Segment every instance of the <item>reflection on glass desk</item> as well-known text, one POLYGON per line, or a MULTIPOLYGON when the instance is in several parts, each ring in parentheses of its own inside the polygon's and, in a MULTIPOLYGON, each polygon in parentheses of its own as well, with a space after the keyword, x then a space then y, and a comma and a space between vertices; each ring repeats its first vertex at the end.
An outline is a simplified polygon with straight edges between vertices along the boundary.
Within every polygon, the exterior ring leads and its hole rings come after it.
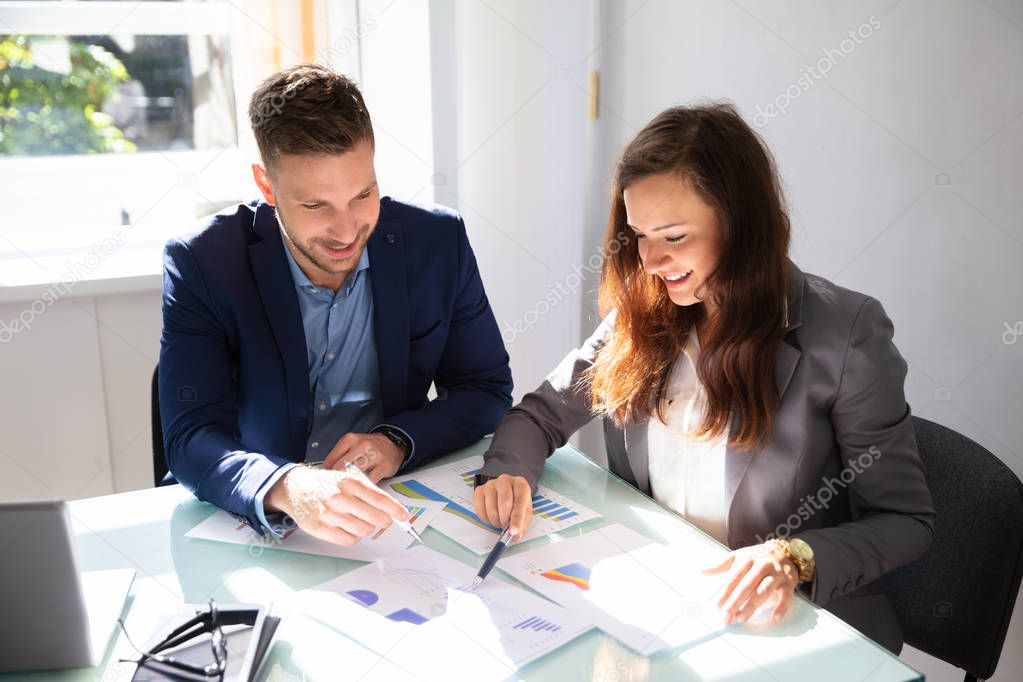
MULTIPOLYGON (((269 604, 365 564, 348 560, 293 553, 258 546, 221 544, 184 537, 185 533, 215 510, 177 485, 78 501, 70 504, 81 570, 134 567, 138 573, 124 619, 129 633, 157 633, 183 613, 182 604, 208 601, 269 604)), ((661 652, 651 657, 640 656, 596 628, 545 657, 507 675, 512 679, 572 681, 715 680, 808 680, 892 682, 923 680, 923 676, 834 616, 797 596, 788 617, 772 627, 734 626, 694 644, 661 652)), ((620 523, 648 537, 677 546, 724 551, 712 539, 594 463, 569 445, 550 457, 541 483, 604 516, 560 533, 571 537, 610 523, 620 523)), ((339 631, 298 613, 284 620, 259 676, 265 680, 406 680, 410 676, 339 631)), ((118 657, 131 655, 122 635, 112 638, 104 664, 95 669, 0 675, 0 679, 97 681, 130 679, 118 657)), ((431 528, 423 534, 426 545, 476 567, 481 558, 431 528)), ((485 451, 486 440, 438 461, 445 462, 485 451)), ((510 549, 508 554, 550 542, 540 538, 510 549)))

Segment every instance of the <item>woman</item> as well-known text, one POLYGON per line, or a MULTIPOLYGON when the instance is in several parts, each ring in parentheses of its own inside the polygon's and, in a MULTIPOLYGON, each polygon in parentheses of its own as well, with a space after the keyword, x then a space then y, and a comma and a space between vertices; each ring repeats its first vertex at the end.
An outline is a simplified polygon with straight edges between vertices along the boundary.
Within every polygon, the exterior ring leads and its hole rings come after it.
POLYGON ((604 321, 582 347, 569 354, 547 380, 503 417, 478 477, 474 503, 482 519, 523 533, 532 515, 529 501, 547 457, 596 414, 604 418, 609 469, 735 550, 707 572, 729 572, 719 605, 727 622, 746 620, 763 604, 773 601, 772 618, 780 619, 789 607, 795 587, 894 652, 901 650, 902 635, 891 605, 875 579, 923 554, 932 539, 934 513, 904 395, 906 363, 893 344, 893 325, 877 300, 800 271, 788 258, 789 224, 771 154, 730 105, 669 109, 658 116, 626 147, 616 172, 600 290, 604 321))

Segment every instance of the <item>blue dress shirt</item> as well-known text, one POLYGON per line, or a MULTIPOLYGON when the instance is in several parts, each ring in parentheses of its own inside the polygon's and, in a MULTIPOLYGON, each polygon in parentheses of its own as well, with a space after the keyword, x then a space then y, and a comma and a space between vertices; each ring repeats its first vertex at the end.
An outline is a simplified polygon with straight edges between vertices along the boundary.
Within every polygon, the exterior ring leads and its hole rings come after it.
MULTIPOLYGON (((284 248, 298 297, 307 348, 311 425, 306 441, 305 462, 322 462, 342 435, 349 433, 367 433, 383 421, 377 351, 374 334, 372 289, 368 271, 370 266, 367 248, 363 250, 357 266, 336 293, 328 288, 315 286, 300 268, 285 243, 284 248)), ((268 523, 262 502, 270 488, 288 471, 298 465, 288 464, 278 468, 256 494, 257 515, 265 527, 278 534, 279 529, 268 523)))

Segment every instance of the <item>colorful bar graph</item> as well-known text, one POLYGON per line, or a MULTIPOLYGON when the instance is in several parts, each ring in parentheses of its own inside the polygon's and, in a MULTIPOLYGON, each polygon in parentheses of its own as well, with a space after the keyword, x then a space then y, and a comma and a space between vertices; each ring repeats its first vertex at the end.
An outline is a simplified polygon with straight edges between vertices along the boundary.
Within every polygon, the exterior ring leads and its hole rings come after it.
MULTIPOLYGON (((408 520, 409 524, 414 524, 417 519, 426 511, 425 507, 410 505, 405 505, 411 516, 408 520)), ((379 529, 370 539, 375 540, 385 533, 387 529, 379 529)))
POLYGON ((533 514, 543 518, 561 522, 579 515, 571 509, 549 499, 541 495, 535 495, 532 500, 533 504, 533 514))
POLYGON ((407 509, 411 515, 407 521, 411 524, 415 523, 426 510, 425 507, 418 506, 414 506, 406 505, 407 509))
MULTIPOLYGON (((569 508, 562 505, 541 495, 535 495, 532 500, 533 504, 533 514, 542 518, 549 519, 556 521, 563 521, 578 516, 578 513, 569 508)), ((474 469, 459 474, 464 483, 470 487, 474 487, 474 480, 475 474, 480 470, 474 469)))
POLYGON ((526 629, 536 631, 556 631, 560 630, 560 626, 540 618, 536 617, 531 617, 513 626, 513 629, 526 629))
POLYGON ((391 484, 391 488, 404 496, 416 499, 426 499, 447 502, 444 512, 453 514, 489 531, 500 534, 502 530, 488 524, 478 517, 474 512, 444 496, 414 479, 399 483, 391 484))

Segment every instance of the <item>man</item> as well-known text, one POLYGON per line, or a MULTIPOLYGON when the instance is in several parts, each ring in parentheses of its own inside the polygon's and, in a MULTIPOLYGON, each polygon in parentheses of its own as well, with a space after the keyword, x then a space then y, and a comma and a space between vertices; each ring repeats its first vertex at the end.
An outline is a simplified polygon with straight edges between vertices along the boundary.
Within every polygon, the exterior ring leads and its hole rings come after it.
POLYGON ((472 443, 491 431, 510 405, 512 384, 507 356, 459 215, 442 207, 416 207, 379 195, 373 161, 375 136, 362 96, 352 80, 321 67, 303 64, 266 79, 251 97, 249 116, 263 163, 251 166, 263 198, 208 217, 199 231, 166 245, 160 368, 160 402, 167 464, 175 477, 198 497, 246 519, 255 529, 277 531, 281 512, 314 536, 346 546, 408 513, 392 499, 344 472, 347 462, 357 463, 375 482, 472 443), (321 470, 298 464, 323 461, 321 470), (438 397, 426 397, 432 383, 438 397))

